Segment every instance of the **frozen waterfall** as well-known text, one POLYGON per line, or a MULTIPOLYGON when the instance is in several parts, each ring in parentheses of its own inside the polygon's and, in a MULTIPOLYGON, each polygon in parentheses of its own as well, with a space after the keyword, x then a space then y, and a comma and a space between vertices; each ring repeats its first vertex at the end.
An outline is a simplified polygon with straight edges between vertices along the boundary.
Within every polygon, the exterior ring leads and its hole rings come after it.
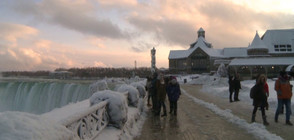
POLYGON ((89 87, 90 83, 76 83, 44 81, 17 81, 0 81, 0 112, 7 111, 19 111, 32 113, 37 114, 41 114, 45 112, 51 111, 52 109, 61 107, 69 103, 74 102, 80 101, 86 99, 90 97, 92 93, 89 92, 89 87))

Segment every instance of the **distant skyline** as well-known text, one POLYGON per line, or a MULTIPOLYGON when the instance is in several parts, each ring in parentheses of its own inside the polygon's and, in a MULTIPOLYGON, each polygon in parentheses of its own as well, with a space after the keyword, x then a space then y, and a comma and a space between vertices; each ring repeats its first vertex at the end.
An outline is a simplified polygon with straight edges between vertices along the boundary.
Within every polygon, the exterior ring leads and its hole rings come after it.
POLYGON ((25 70, 53 70, 57 68, 86 67, 134 67, 135 60, 138 67, 151 67, 151 61, 150 51, 154 46, 156 49, 156 66, 159 68, 163 67, 168 69, 168 55, 170 50, 179 50, 188 49, 190 44, 196 41, 197 37, 197 32, 201 26, 206 32, 206 40, 212 44, 214 48, 221 49, 225 47, 247 47, 253 39, 257 30, 261 37, 267 29, 294 29, 294 0, 205 0, 201 1, 191 0, 75 0, 0 0, 0 71, 25 70))

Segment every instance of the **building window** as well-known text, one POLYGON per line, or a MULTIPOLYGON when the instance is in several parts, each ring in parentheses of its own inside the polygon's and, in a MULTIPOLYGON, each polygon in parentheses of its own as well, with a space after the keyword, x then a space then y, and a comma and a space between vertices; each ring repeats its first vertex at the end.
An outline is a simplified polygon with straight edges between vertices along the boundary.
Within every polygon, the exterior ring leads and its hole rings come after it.
POLYGON ((274 45, 274 48, 276 52, 291 52, 292 50, 292 46, 288 44, 287 45, 283 44, 279 45, 274 45))
POLYGON ((287 45, 287 51, 292 51, 291 45, 287 45))

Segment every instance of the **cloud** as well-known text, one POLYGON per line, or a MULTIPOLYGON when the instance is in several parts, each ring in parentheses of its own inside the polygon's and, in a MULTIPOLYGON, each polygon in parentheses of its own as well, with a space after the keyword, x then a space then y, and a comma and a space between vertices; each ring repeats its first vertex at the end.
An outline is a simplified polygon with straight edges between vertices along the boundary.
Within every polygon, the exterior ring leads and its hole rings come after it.
POLYGON ((33 16, 36 21, 42 21, 47 23, 51 23, 56 25, 60 25, 61 27, 76 31, 86 35, 94 35, 98 37, 112 38, 116 39, 123 38, 124 36, 119 26, 114 24, 110 20, 101 17, 97 18, 95 11, 93 11, 93 6, 89 3, 77 1, 65 0, 45 0, 37 3, 27 2, 19 2, 15 3, 14 7, 15 11, 17 11, 22 14, 29 16, 33 16))
POLYGON ((127 19, 129 23, 144 32, 156 32, 160 37, 164 41, 172 46, 175 45, 180 45, 186 48, 197 39, 197 30, 202 26, 206 32, 207 41, 208 41, 218 48, 237 46, 241 46, 246 47, 253 37, 256 30, 263 31, 270 29, 289 28, 293 28, 294 19, 294 15, 277 12, 273 13, 269 12, 264 12, 262 13, 248 7, 227 1, 208 0, 204 1, 190 1, 188 0, 183 2, 170 0, 166 1, 161 1, 158 3, 158 7, 148 7, 153 9, 147 14, 143 15, 138 13, 130 15, 127 19))
POLYGON ((104 44, 104 40, 106 39, 103 39, 95 37, 88 37, 87 40, 89 43, 90 44, 99 48, 106 48, 106 46, 104 44))
POLYGON ((137 27, 139 29, 148 32, 155 32, 158 38, 168 44, 181 45, 187 45, 193 41, 194 41, 196 36, 197 36, 197 30, 198 30, 191 22, 182 20, 172 19, 164 18, 166 19, 155 19, 139 16, 133 16, 128 19, 130 23, 137 27))
POLYGON ((38 34, 38 30, 34 28, 27 26, 18 24, 8 23, 0 22, 0 33, 1 31, 0 37, 0 41, 8 46, 15 46, 17 45, 17 41, 18 39, 27 38, 30 36, 36 35, 38 34), (7 44, 8 43, 10 44, 7 44))
POLYGON ((18 24, 6 23, 0 23, 0 59, 0 71, 15 70, 51 70, 57 68, 55 67, 60 67, 64 66, 68 67, 74 65, 68 57, 67 54, 70 54, 70 49, 66 48, 66 47, 48 40, 41 39, 39 40, 37 36, 39 31, 35 28, 23 25, 18 24))
POLYGON ((52 45, 52 41, 41 39, 42 40, 38 40, 34 42, 34 46, 35 46, 39 49, 43 49, 48 52, 52 45))
POLYGON ((113 67, 111 65, 107 65, 102 62, 98 61, 95 61, 94 63, 94 67, 113 67))
POLYGON ((138 4, 137 0, 96 0, 102 5, 108 6, 119 7, 129 7, 136 6, 138 4))

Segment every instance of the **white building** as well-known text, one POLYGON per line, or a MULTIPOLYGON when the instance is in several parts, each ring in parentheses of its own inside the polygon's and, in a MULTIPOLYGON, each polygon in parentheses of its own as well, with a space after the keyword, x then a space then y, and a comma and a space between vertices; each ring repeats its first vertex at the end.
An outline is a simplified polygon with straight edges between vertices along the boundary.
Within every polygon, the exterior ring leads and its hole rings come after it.
POLYGON ((260 73, 263 73, 269 76, 276 76, 277 73, 282 70, 285 70, 287 66, 294 64, 294 29, 274 30, 267 30, 261 38, 257 32, 256 32, 255 36, 251 43, 248 47, 230 48, 218 49, 214 49, 211 43, 208 43, 205 39, 205 32, 201 27, 198 32, 198 37, 197 41, 191 44, 189 50, 171 50, 169 56, 169 68, 171 72, 178 73, 199 73, 210 72, 215 71, 220 64, 223 63, 229 66, 229 71, 231 74, 236 73, 241 73, 243 76, 251 78, 260 73))

